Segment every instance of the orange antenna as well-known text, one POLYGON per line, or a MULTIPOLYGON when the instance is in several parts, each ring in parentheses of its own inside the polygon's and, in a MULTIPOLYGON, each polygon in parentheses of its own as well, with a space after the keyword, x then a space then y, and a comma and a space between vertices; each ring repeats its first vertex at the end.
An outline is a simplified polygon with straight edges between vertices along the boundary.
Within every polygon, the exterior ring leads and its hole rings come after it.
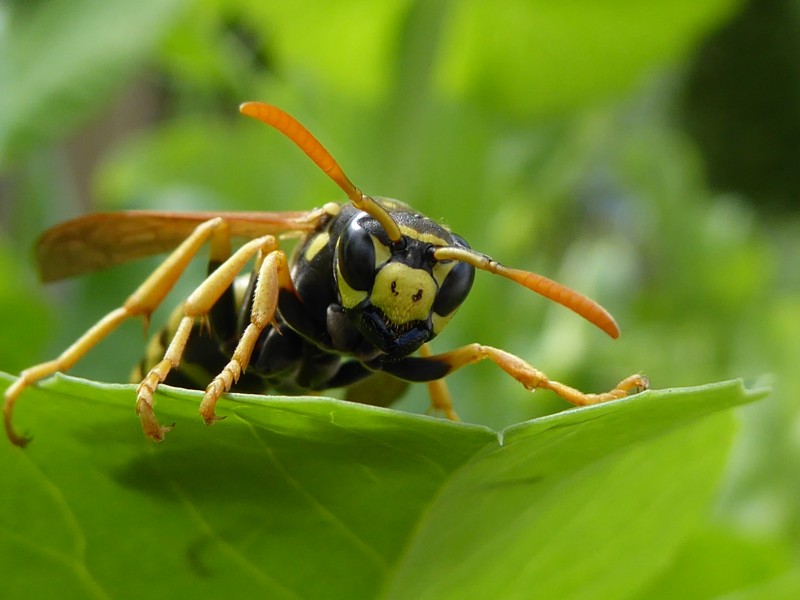
POLYGON ((456 260, 470 264, 476 268, 503 276, 539 294, 568 308, 587 320, 615 339, 619 337, 620 331, 614 319, 604 308, 594 301, 578 292, 539 274, 506 267, 486 256, 466 249, 453 247, 441 247, 434 250, 434 257, 438 260, 456 260))
POLYGON ((291 140, 324 172, 344 191, 355 207, 368 213, 380 223, 391 241, 396 242, 402 238, 400 228, 388 212, 372 198, 365 194, 352 183, 329 152, 300 122, 284 111, 272 105, 260 102, 244 102, 239 109, 241 114, 251 117, 275 128, 291 140))

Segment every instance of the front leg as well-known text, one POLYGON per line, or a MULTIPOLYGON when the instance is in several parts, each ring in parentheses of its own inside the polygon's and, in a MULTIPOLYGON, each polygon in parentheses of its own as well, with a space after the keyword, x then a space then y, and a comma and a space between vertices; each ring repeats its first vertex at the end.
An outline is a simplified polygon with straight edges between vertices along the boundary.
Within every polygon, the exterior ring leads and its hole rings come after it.
POLYGON ((625 397, 648 387, 648 379, 638 374, 628 376, 607 393, 585 393, 557 381, 552 380, 545 374, 515 355, 493 347, 474 343, 462 347, 452 351, 436 355, 416 357, 408 357, 399 361, 383 363, 378 368, 403 379, 420 382, 430 382, 441 378, 466 365, 487 359, 492 361, 529 390, 542 389, 549 389, 565 400, 577 406, 591 405, 625 397))
POLYGON ((274 249, 258 260, 258 275, 252 304, 250 308, 250 321, 241 336, 229 362, 207 387, 199 411, 206 423, 210 425, 220 418, 215 415, 216 403, 221 396, 229 391, 238 380, 250 362, 251 356, 263 331, 269 326, 274 325, 279 293, 283 291, 294 294, 295 290, 291 280, 286 256, 282 250, 274 249))

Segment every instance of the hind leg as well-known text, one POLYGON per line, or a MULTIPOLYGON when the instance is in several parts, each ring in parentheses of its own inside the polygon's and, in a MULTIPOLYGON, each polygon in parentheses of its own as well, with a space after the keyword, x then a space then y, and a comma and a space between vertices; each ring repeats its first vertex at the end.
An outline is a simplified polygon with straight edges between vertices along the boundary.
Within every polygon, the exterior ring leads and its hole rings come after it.
POLYGON ((154 310, 160 305, 188 264, 207 240, 215 236, 227 237, 223 219, 215 218, 200 224, 187 239, 178 246, 167 258, 125 301, 122 306, 112 311, 106 315, 56 358, 24 370, 16 381, 6 390, 4 405, 4 421, 6 432, 11 442, 18 446, 25 446, 29 439, 16 433, 12 425, 13 409, 16 401, 25 388, 54 373, 67 371, 89 351, 126 320, 132 317, 142 317, 146 324, 154 310))

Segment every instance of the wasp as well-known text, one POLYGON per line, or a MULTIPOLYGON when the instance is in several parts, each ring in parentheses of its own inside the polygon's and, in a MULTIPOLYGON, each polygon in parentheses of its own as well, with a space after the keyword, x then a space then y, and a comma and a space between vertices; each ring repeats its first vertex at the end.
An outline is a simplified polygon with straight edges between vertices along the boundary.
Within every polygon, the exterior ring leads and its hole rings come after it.
MULTIPOLYGON (((432 408, 454 420, 458 418, 442 378, 466 365, 488 359, 529 390, 548 389, 574 405, 587 405, 617 399, 646 388, 649 382, 639 374, 628 377, 607 393, 585 393, 551 379, 520 358, 496 347, 474 343, 436 355, 427 344, 444 329, 471 290, 476 269, 502 276, 574 311, 615 339, 620 331, 612 316, 596 302, 542 275, 507 267, 472 249, 465 239, 398 200, 369 196, 356 187, 321 143, 299 122, 277 107, 258 102, 243 103, 239 111, 278 130, 298 146, 347 195, 348 203, 331 203, 307 212, 196 212, 135 211, 91 214, 63 223, 45 232, 37 243, 36 256, 44 282, 91 272, 152 254, 171 253, 119 307, 109 312, 55 359, 25 369, 5 393, 4 424, 11 442, 22 447, 29 440, 15 431, 11 420, 16 400, 27 387, 56 372, 66 371, 126 319, 138 317, 147 322, 191 261, 206 244, 209 248, 208 276, 185 300, 142 364, 135 405, 145 436, 159 442, 172 427, 159 424, 154 411, 154 394, 161 383, 197 388, 208 383, 198 410, 207 425, 216 422, 215 405, 230 389, 294 394, 351 387, 376 374, 408 382, 428 382, 432 408), (289 236, 300 237, 294 252, 288 256, 278 242, 289 236), (254 266, 251 275, 241 274, 251 262, 254 266), (233 239, 245 239, 234 251, 233 239)), ((375 394, 366 400, 384 406, 394 400, 393 394, 375 394)))

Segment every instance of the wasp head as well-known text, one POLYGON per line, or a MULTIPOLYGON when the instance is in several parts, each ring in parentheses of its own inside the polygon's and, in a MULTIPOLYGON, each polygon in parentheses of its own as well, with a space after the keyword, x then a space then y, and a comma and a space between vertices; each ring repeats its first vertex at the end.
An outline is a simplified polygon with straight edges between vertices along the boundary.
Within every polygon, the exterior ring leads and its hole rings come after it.
POLYGON ((377 220, 365 212, 357 211, 347 222, 339 237, 336 255, 336 279, 341 303, 352 323, 365 338, 380 351, 392 357, 400 358, 411 353, 440 332, 469 293, 474 277, 474 266, 455 260, 437 260, 433 252, 440 247, 470 248, 464 240, 430 219, 412 211, 400 202, 384 199, 376 199, 395 219, 402 236, 392 241, 377 220))

